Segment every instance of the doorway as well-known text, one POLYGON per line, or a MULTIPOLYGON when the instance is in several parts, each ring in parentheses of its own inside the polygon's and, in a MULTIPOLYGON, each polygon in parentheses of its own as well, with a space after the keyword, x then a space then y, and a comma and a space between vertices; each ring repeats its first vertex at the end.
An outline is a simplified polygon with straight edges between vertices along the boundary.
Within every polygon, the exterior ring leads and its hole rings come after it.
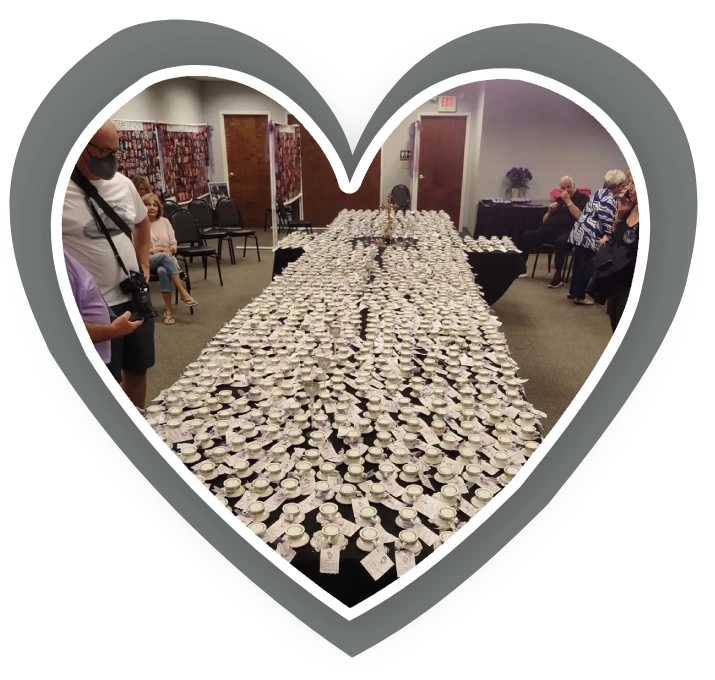
POLYGON ((419 134, 419 154, 418 181, 413 199, 418 210, 444 210, 457 228, 461 229, 463 190, 465 185, 466 157, 469 115, 431 115, 421 114, 421 130, 419 134))
POLYGON ((374 157, 363 180, 359 189, 354 194, 347 194, 340 189, 332 167, 324 152, 318 143, 293 115, 288 114, 288 124, 300 124, 302 155, 302 198, 304 219, 311 222, 313 227, 325 227, 333 221, 341 210, 376 210, 380 204, 381 180, 381 149, 374 157))
POLYGON ((271 231, 264 231, 266 209, 271 207, 271 189, 270 164, 265 151, 269 117, 268 113, 261 114, 223 114, 224 135, 226 155, 226 178, 229 185, 229 193, 240 209, 245 227, 256 230, 261 247, 272 247, 273 236, 271 231))

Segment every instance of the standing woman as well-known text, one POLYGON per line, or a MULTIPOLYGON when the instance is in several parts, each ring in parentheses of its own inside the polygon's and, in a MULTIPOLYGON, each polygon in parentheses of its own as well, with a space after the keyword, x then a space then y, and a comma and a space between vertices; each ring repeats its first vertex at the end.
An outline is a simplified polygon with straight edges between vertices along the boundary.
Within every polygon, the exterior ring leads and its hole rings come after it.
POLYGON ((617 247, 627 264, 619 273, 618 278, 614 281, 612 290, 607 301, 607 308, 613 332, 615 331, 625 308, 630 292, 638 249, 639 235, 639 209, 636 189, 631 174, 627 172, 628 185, 625 191, 619 199, 617 213, 610 240, 617 247))
POLYGON ((143 201, 146 206, 151 229, 150 271, 158 275, 160 287, 166 308, 164 315, 164 325, 173 325, 175 321, 172 304, 172 284, 177 290, 180 298, 186 305, 191 307, 199 304, 192 297, 185 288, 179 274, 180 269, 174 256, 177 249, 177 243, 174 231, 169 220, 163 217, 163 206, 159 198, 154 193, 149 193, 143 196, 143 201))
POLYGON ((132 181, 139 194, 142 199, 148 194, 153 193, 151 185, 149 181, 146 177, 140 176, 136 176, 132 181))
POLYGON ((589 282, 588 262, 595 256, 598 249, 610 236, 617 209, 617 199, 626 187, 627 179, 622 170, 610 170, 605 174, 603 187, 596 192, 575 222, 567 242, 573 246, 573 273, 568 297, 577 305, 594 305, 593 301, 586 297, 586 289, 589 282))

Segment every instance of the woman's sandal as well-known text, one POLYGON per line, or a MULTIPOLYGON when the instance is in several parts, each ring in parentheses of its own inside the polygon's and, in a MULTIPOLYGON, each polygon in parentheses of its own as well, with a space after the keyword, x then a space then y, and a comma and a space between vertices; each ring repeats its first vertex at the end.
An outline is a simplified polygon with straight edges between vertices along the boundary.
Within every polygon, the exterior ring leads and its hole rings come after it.
POLYGON ((165 313, 164 316, 163 323, 166 325, 172 325, 176 323, 176 321, 173 315, 169 315, 165 313))
POLYGON ((190 297, 186 299, 182 299, 183 303, 190 307, 196 306, 198 303, 196 300, 191 297, 190 297))
POLYGON ((574 304, 580 305, 584 305, 588 306, 596 304, 591 300, 586 298, 581 300, 575 299, 573 300, 574 304))

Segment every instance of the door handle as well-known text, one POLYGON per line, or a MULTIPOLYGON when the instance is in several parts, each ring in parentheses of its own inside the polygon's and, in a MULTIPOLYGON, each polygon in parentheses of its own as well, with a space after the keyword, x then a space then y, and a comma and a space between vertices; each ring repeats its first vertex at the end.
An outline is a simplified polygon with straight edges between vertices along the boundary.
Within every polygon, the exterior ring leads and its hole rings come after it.
POLYGON ((424 176, 420 174, 419 177, 420 180, 424 180, 425 178, 424 176))
POLYGON ((234 176, 234 173, 233 172, 229 172, 229 176, 232 177, 234 176))

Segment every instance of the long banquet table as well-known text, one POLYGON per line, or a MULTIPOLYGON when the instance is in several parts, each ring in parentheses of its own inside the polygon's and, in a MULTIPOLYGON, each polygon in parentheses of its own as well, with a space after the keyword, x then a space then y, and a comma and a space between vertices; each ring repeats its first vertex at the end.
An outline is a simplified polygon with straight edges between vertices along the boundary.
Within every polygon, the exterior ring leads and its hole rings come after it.
POLYGON ((405 570, 425 559, 504 488, 539 446, 543 414, 526 401, 521 377, 496 319, 474 281, 464 243, 444 213, 408 213, 396 221, 397 243, 376 245, 382 216, 371 211, 343 211, 324 233, 312 240, 308 254, 287 265, 262 294, 227 323, 173 386, 158 396, 146 414, 151 425, 169 447, 224 505, 302 573, 347 606, 355 606, 397 579, 405 570), (326 520, 338 526, 344 544, 335 574, 333 547, 321 533, 319 503, 336 501, 334 494, 346 483, 355 484, 357 499, 337 504, 340 517, 326 520), (292 501, 305 510, 301 523, 311 541, 293 549, 286 542, 282 511, 292 501), (420 538, 421 552, 415 556, 401 540, 398 512, 408 506, 416 509, 420 520, 408 526, 420 538), (358 547, 359 529, 367 526, 378 529, 380 545, 370 553, 358 547), (269 488, 261 497, 268 515, 259 521, 251 514, 261 483, 269 488), (367 505, 375 508, 380 522, 357 525, 359 508, 367 505), (227 480, 239 478, 243 495, 234 499, 224 486, 227 480), (297 497, 288 497, 277 479, 298 481, 297 497), (406 463, 417 466, 417 481, 404 481, 406 463), (316 482, 327 482, 325 495, 316 498, 316 482), (455 509, 454 518, 439 519, 446 506, 455 509), (358 478, 349 477, 357 469, 347 465, 364 466, 358 478), (404 495, 408 486, 422 498, 404 495), (374 567, 375 562, 389 567, 384 573, 374 567), (373 560, 370 574, 362 560, 373 560), (393 470, 383 467, 392 459, 393 470))
POLYGON ((507 236, 513 239, 516 243, 520 245, 522 235, 527 231, 538 229, 548 208, 549 201, 536 200, 525 203, 497 203, 487 200, 483 200, 478 203, 474 236, 484 235, 488 238, 495 236, 500 237, 507 236))

